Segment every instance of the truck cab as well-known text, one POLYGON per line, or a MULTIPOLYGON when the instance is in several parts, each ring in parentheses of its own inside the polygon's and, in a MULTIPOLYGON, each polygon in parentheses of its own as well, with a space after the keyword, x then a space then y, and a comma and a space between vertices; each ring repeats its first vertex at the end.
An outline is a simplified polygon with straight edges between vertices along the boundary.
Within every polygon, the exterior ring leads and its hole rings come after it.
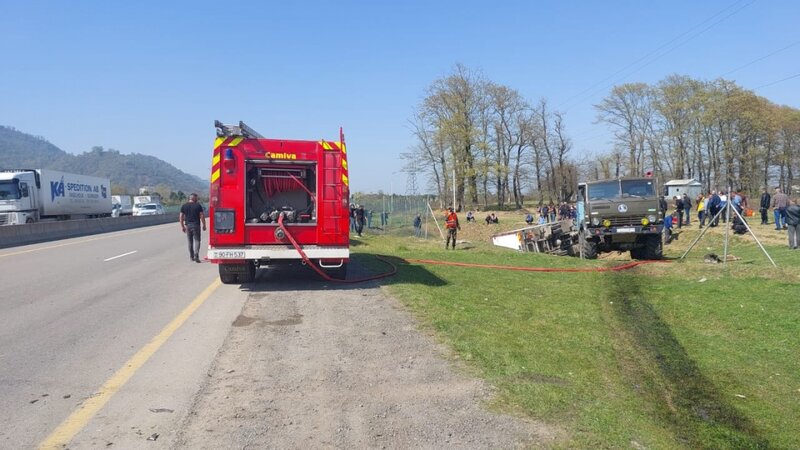
POLYGON ((32 191, 32 187, 36 187, 38 174, 34 171, 4 171, 0 173, 0 225, 15 225, 19 224, 32 223, 38 220, 38 212, 37 197, 32 191))
POLYGON ((580 183, 578 188, 579 218, 581 249, 583 256, 588 259, 597 258, 599 252, 628 251, 633 259, 661 259, 663 254, 662 236, 663 226, 663 212, 659 207, 658 191, 655 178, 621 178, 580 183))
POLYGON ((0 171, 0 225, 16 225, 37 222, 41 220, 65 220, 69 219, 107 217, 111 215, 110 179, 45 169, 9 169, 0 171))

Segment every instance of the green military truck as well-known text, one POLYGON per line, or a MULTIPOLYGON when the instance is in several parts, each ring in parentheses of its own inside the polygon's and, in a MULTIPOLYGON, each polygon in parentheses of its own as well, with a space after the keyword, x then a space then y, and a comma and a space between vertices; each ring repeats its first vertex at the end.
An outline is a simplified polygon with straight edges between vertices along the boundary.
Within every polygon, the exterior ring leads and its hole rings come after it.
POLYGON ((662 235, 664 219, 664 211, 660 210, 658 193, 655 178, 621 178, 580 183, 578 189, 578 220, 580 248, 583 258, 596 259, 599 253, 617 251, 630 251, 631 259, 661 259, 663 254, 662 235))

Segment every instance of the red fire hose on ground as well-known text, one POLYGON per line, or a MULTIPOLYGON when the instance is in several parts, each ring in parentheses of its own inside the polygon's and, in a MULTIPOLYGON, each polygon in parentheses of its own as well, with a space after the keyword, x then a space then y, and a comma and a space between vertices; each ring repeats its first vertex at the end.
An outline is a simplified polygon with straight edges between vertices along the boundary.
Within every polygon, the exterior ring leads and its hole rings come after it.
POLYGON ((448 265, 452 266, 485 268, 532 272, 565 272, 569 273, 584 272, 606 272, 627 270, 637 266, 650 263, 669 262, 664 260, 647 260, 635 261, 617 266, 588 268, 563 268, 541 267, 527 267, 479 264, 465 263, 445 261, 410 259, 404 259, 408 262, 425 264, 448 265))
MULTIPOLYGON (((648 260, 634 261, 616 266, 588 268, 562 268, 540 267, 529 267, 494 265, 418 259, 396 258, 407 263, 411 263, 465 267, 508 270, 531 272, 558 272, 569 273, 592 272, 614 272, 628 270, 643 264, 670 262, 666 260, 648 260)), ((391 271, 362 278, 342 280, 331 277, 311 261, 289 231, 283 226, 283 212, 278 219, 278 225, 301 256, 303 261, 325 280, 340 283, 358 283, 375 280, 392 276, 397 273, 398 268, 382 255, 375 255, 380 260, 392 267, 391 271)))
POLYGON ((303 250, 283 223, 284 213, 281 213, 278 218, 278 224, 280 228, 291 243, 293 247, 297 250, 305 264, 311 268, 324 279, 331 282, 342 283, 359 283, 384 278, 395 275, 397 272, 397 267, 387 260, 380 258, 382 261, 391 266, 391 271, 384 273, 357 279, 349 279, 345 280, 333 278, 326 273, 315 264, 310 259, 303 250))

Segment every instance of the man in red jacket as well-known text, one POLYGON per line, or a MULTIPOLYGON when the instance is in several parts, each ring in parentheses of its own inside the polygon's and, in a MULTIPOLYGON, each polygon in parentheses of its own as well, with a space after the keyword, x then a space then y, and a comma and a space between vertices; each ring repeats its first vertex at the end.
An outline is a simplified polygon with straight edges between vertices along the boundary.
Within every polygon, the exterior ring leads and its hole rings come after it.
POLYGON ((447 249, 452 238, 452 248, 455 249, 456 242, 457 232, 460 228, 458 218, 452 207, 450 207, 447 214, 445 219, 445 223, 447 231, 447 237, 446 244, 445 248, 447 249))

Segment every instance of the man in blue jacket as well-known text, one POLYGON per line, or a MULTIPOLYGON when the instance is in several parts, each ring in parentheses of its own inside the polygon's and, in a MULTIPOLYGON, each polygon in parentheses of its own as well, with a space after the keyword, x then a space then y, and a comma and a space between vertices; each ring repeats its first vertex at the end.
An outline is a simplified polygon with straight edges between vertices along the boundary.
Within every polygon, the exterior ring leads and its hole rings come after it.
POLYGON ((709 209, 710 217, 715 218, 709 224, 709 226, 714 227, 718 226, 719 218, 717 215, 720 211, 721 207, 721 201, 719 196, 716 191, 712 191, 711 196, 709 202, 709 209))
POLYGON ((675 213, 664 216, 664 228, 663 226, 664 233, 664 243, 667 244, 671 243, 673 236, 672 230, 673 228, 673 223, 675 219, 675 213))

